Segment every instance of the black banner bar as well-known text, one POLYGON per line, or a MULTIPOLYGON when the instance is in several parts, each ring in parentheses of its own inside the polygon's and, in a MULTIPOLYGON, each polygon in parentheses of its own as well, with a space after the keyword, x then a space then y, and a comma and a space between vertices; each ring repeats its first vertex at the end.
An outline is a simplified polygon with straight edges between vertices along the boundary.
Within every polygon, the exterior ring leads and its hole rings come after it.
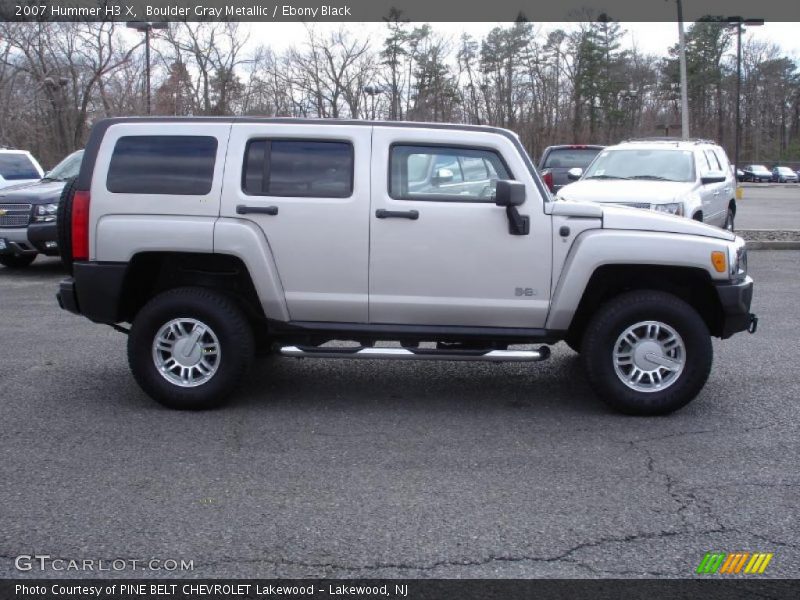
MULTIPOLYGON (((447 0, 301 0, 293 1, 263 0, 0 0, 0 20, 11 21, 205 21, 223 21, 280 22, 295 21, 318 22, 379 22, 393 15, 414 22, 510 22, 520 18, 534 22, 555 22, 588 21, 608 19, 625 22, 673 22, 677 19, 675 1, 656 0, 561 0, 554 2, 539 0, 473 0, 462 2, 447 0)), ((800 3, 783 0, 761 0, 755 4, 750 0, 691 0, 683 2, 683 19, 688 22, 709 15, 739 15, 745 18, 756 16, 772 22, 800 22, 800 3)))
POLYGON ((514 600, 519 599, 554 600, 659 599, 748 600, 755 597, 779 600, 796 600, 800 595, 800 580, 786 580, 727 578, 720 577, 715 579, 647 580, 314 580, 195 580, 173 579, 151 580, 82 580, 78 579, 0 580, 0 597, 4 600, 241 600, 294 600, 321 599, 376 600, 380 599, 403 600, 514 600))

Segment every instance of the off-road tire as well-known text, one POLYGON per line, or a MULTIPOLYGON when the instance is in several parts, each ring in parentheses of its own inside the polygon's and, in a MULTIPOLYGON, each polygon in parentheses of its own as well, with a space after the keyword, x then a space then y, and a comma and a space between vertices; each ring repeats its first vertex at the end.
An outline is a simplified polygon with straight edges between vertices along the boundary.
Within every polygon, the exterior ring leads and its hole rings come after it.
POLYGON ((712 364, 713 352, 709 331, 704 321, 693 307, 672 294, 653 290, 638 290, 624 293, 609 300, 592 317, 584 334, 581 353, 588 380, 600 398, 613 408, 626 414, 644 416, 668 414, 685 406, 699 393, 708 378, 712 364), (632 389, 622 382, 615 371, 613 356, 616 341, 625 329, 637 323, 651 320, 660 321, 675 329, 683 340, 685 347, 684 369, 674 382, 664 390, 644 392, 632 389))
POLYGON ((76 190, 76 182, 77 178, 73 177, 66 181, 61 193, 56 215, 57 239, 61 261, 67 271, 72 275, 72 267, 73 263, 72 254, 71 219, 73 198, 76 190))
POLYGON ((128 340, 128 361, 134 377, 143 390, 155 400, 166 407, 184 410, 200 410, 214 408, 222 404, 244 378, 253 360, 255 347, 253 333, 245 315, 233 300, 220 292, 202 288, 186 287, 169 290, 154 297, 139 312, 133 322, 128 340), (153 357, 153 342, 160 328, 173 319, 179 318, 196 319, 210 326, 218 338, 221 351, 217 371, 208 381, 196 387, 181 387, 170 382, 159 372, 153 357))

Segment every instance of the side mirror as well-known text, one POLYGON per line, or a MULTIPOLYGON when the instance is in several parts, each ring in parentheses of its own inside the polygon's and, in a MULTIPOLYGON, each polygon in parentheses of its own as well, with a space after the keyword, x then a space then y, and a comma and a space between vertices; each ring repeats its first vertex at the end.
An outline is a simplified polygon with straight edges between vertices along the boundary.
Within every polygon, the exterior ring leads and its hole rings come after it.
POLYGON ((706 185, 716 183, 723 183, 726 179, 725 175, 711 175, 709 176, 701 177, 701 181, 702 185, 706 185))
POLYGON ((506 207, 512 207, 522 205, 525 201, 525 187, 522 182, 510 180, 498 180, 496 183, 495 195, 494 199, 497 206, 506 207))
POLYGON ((568 169, 567 176, 568 180, 573 181, 577 181, 581 177, 583 173, 583 169, 578 167, 568 169))
POLYGON ((453 172, 449 169, 445 168, 440 168, 436 170, 432 179, 432 183, 435 185, 440 185, 443 183, 447 183, 453 180, 454 176, 453 172))

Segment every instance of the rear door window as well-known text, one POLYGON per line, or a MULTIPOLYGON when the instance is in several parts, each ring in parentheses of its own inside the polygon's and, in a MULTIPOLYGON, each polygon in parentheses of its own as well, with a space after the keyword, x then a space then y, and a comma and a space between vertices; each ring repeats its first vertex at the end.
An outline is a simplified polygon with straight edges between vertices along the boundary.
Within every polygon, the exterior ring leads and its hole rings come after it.
POLYGON ((207 195, 212 188, 217 148, 217 138, 209 136, 126 136, 118 139, 111 158, 106 185, 108 191, 116 193, 183 195, 207 195))
POLYGON ((353 188, 354 158, 353 146, 349 142, 339 141, 289 140, 250 140, 246 148, 242 183, 245 193, 252 195, 292 197, 343 198, 351 196, 353 188))

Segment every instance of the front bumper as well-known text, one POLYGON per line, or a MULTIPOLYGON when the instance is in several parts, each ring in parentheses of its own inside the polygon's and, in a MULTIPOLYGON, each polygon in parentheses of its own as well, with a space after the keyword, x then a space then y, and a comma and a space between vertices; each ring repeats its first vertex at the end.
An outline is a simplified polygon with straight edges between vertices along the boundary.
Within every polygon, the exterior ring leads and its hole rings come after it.
POLYGON ((5 252, 20 255, 26 255, 40 253, 50 256, 55 256, 59 255, 57 240, 58 235, 56 221, 46 223, 31 223, 26 227, 0 228, 0 237, 7 241, 5 252))
POLYGON ((748 276, 742 281, 737 283, 726 282, 715 285, 722 310, 721 338, 725 339, 740 331, 748 331, 754 334, 757 328, 758 318, 750 310, 753 292, 753 279, 748 276))
POLYGON ((30 242, 40 253, 51 256, 55 256, 59 255, 57 226, 56 222, 49 222, 47 223, 33 223, 29 225, 27 235, 30 242))
POLYGON ((6 241, 6 248, 0 252, 22 255, 29 254, 36 254, 38 251, 28 238, 27 227, 16 227, 12 228, 0 228, 0 237, 6 241))

